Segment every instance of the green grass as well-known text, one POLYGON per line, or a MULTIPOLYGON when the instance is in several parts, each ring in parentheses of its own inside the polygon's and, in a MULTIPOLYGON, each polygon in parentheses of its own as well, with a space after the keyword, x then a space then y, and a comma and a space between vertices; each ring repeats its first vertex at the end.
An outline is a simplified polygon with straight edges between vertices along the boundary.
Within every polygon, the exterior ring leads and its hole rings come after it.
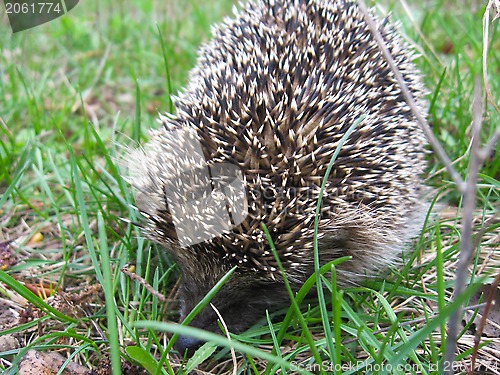
MULTIPOLYGON (((170 352, 172 333, 199 335, 222 347, 235 347, 239 374, 303 373, 434 374, 443 355, 447 337, 446 324, 453 310, 475 293, 472 287, 456 302, 450 302, 460 241, 461 196, 438 160, 430 153, 429 183, 439 190, 440 216, 430 222, 403 266, 377 282, 359 288, 337 289, 331 263, 322 267, 324 292, 317 301, 304 298, 318 280, 315 275, 306 283, 290 309, 275 313, 248 331, 229 339, 170 323, 179 319, 174 294, 179 273, 164 251, 144 239, 133 222, 139 222, 131 191, 120 175, 121 145, 133 146, 147 141, 148 129, 157 127, 157 112, 170 110, 170 97, 186 83, 189 70, 195 63, 197 47, 210 38, 210 26, 228 14, 234 1, 222 0, 176 2, 155 0, 138 2, 84 0, 67 16, 31 30, 11 35, 5 16, 0 20, 0 303, 14 311, 14 323, 0 317, 0 343, 11 337, 18 345, 0 346, 0 369, 12 375, 29 349, 57 354, 93 369, 109 360, 115 375, 135 365, 129 373, 138 373, 139 369, 158 374, 182 374, 199 370, 223 374, 232 372, 233 363, 228 349, 216 350, 210 344, 188 361, 170 352), (165 303, 142 282, 131 279, 120 271, 126 266, 167 297, 165 303)), ((424 76, 429 102, 429 120, 435 133, 463 178, 468 172, 474 76, 482 74, 483 6, 474 12, 455 1, 433 0, 409 5, 409 13, 398 0, 385 2, 383 8, 390 11, 420 54, 416 61, 424 76)), ((498 209, 500 205, 500 147, 496 147, 482 168, 479 178, 474 241, 478 250, 471 264, 474 284, 490 284, 500 269, 498 209)), ((492 92, 498 104, 500 89, 500 41, 498 20, 490 25, 488 67, 492 92)), ((500 116, 489 103, 483 113, 482 143, 489 139, 499 125, 500 116)), ((462 330, 457 370, 471 361, 473 335, 466 329, 462 330)), ((477 367, 491 359, 500 373, 499 352, 481 350, 476 360, 477 367)))

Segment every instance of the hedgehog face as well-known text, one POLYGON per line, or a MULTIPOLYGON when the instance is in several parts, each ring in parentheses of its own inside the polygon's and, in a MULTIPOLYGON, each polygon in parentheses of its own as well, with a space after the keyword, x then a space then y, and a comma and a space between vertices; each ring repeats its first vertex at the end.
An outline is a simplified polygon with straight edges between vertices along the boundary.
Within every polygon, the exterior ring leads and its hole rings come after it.
MULTIPOLYGON (((254 273, 237 270, 213 298, 211 303, 218 311, 222 317, 229 331, 233 333, 238 333, 247 329, 265 316, 266 310, 273 310, 285 304, 289 298, 282 282, 275 281, 258 281, 259 276, 254 273)), ((207 284, 206 280, 200 280, 195 277, 184 275, 180 291, 181 311, 181 322, 186 316, 215 284, 217 280, 207 284)), ((208 304, 188 325, 217 333, 221 333, 218 316, 212 307, 208 304)), ((204 343, 200 340, 181 336, 176 343, 176 349, 182 354, 187 350, 190 355, 204 343)))

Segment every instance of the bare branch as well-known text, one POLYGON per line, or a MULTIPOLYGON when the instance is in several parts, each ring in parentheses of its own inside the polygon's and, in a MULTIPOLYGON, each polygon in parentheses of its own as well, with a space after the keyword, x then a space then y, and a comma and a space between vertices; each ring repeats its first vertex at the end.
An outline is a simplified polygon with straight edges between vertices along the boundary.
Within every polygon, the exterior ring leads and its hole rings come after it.
MULTIPOLYGON (((478 175, 482 162, 480 154, 480 138, 482 123, 482 117, 483 107, 481 95, 481 82, 479 77, 476 77, 475 82, 473 108, 472 141, 468 173, 468 177, 466 181, 466 188, 463 194, 462 224, 460 248, 460 251, 455 281, 455 287, 453 299, 455 299, 463 293, 467 284, 468 276, 468 266, 475 250, 472 240, 474 214, 476 199, 476 192, 478 175)), ((459 324, 463 314, 461 310, 455 310, 450 318, 444 363, 450 364, 454 361, 459 329, 459 324)), ((449 366, 450 369, 447 374, 453 375, 453 366, 449 366)))

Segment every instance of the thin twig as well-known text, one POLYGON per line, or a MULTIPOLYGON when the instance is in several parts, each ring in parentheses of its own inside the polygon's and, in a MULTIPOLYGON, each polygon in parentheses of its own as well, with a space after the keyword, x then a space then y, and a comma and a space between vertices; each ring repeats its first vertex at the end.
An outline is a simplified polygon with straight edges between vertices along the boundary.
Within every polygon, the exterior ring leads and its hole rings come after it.
POLYGON ((121 268, 121 272, 122 272, 131 279, 137 281, 147 289, 152 295, 156 297, 162 302, 166 302, 166 297, 162 294, 160 293, 143 278, 137 274, 132 272, 125 266, 121 268))
MULTIPOLYGON (((468 276, 468 266, 473 255, 475 248, 472 241, 474 215, 478 175, 482 162, 480 154, 480 138, 482 123, 482 117, 483 107, 481 93, 481 81, 479 77, 476 77, 474 85, 473 113, 472 132, 472 141, 466 188, 463 194, 462 224, 460 250, 455 280, 455 287, 453 299, 457 299, 463 292, 467 284, 468 276)), ((458 339, 459 325, 462 314, 462 310, 456 310, 451 314, 448 332, 448 337, 444 359, 444 364, 453 364, 458 339)), ((450 369, 445 373, 453 375, 453 366, 445 366, 450 369)))
POLYGON ((487 160, 491 153, 495 148, 497 144, 500 139, 500 126, 497 126, 495 132, 485 145, 480 151, 480 156, 482 160, 487 160))
POLYGON ((385 42, 367 8, 364 0, 358 0, 358 5, 365 18, 368 26, 391 70, 394 74, 400 89, 407 103, 418 122, 434 152, 445 167, 461 193, 465 192, 465 183, 458 172, 453 168, 452 163, 442 146, 434 135, 427 121, 419 109, 410 91, 385 42))
POLYGON ((479 346, 481 339, 491 307, 493 303, 495 294, 499 284, 500 284, 500 272, 495 278, 493 282, 490 287, 485 306, 481 315, 482 315, 480 322, 475 334, 474 341, 474 347, 473 352, 471 358, 471 365, 468 371, 468 375, 473 375, 479 346))

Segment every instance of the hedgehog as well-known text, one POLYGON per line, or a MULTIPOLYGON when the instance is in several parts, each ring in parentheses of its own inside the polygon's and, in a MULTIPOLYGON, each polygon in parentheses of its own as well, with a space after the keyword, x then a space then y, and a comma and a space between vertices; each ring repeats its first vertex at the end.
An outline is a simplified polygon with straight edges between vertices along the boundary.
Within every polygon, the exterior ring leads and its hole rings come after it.
MULTIPOLYGON (((266 312, 289 303, 284 276, 296 291, 314 271, 314 222, 323 179, 334 152, 340 148, 325 185, 318 221, 319 258, 322 264, 344 256, 351 258, 337 266, 337 281, 340 286, 358 285, 395 265, 421 230, 428 207, 422 176, 425 170, 426 140, 404 97, 396 79, 374 38, 356 2, 348 0, 250 0, 212 30, 212 39, 202 46, 185 88, 174 97, 175 113, 159 115, 160 128, 151 132, 151 139, 132 156, 130 181, 137 190, 136 205, 145 218, 143 229, 147 236, 167 249, 183 273, 179 293, 181 321, 226 273, 235 267, 235 271, 211 301, 222 317, 230 332, 242 332, 257 322, 266 312), (281 273, 264 230, 266 226, 283 267, 281 273), (340 140, 352 124, 361 120, 342 146, 340 140)), ((388 20, 375 18, 378 28, 422 114, 426 109, 422 79, 413 62, 415 55, 388 20)), ((218 314, 208 305, 191 321, 189 325, 220 333, 218 314)), ((191 351, 202 345, 200 340, 181 336, 176 345, 177 349, 191 351)))

